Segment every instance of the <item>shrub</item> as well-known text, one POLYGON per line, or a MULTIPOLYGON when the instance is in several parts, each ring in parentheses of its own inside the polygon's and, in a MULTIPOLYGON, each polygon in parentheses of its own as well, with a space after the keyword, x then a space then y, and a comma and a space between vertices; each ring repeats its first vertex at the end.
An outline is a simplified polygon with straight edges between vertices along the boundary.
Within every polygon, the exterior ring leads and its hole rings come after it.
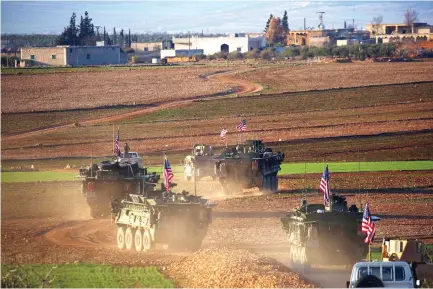
POLYGON ((256 49, 254 49, 252 50, 248 52, 247 51, 246 58, 251 59, 256 59, 260 58, 260 50, 256 49))
POLYGON ((132 48, 124 48, 122 49, 124 53, 133 53, 136 51, 132 48))
POLYGON ((243 54, 241 52, 235 51, 233 52, 232 52, 227 55, 227 59, 232 60, 238 60, 243 59, 243 54))
POLYGON ((265 60, 271 60, 275 55, 275 54, 272 50, 268 49, 263 50, 260 54, 260 57, 265 60))
POLYGON ((202 54, 193 55, 195 56, 198 61, 206 59, 206 55, 202 54))

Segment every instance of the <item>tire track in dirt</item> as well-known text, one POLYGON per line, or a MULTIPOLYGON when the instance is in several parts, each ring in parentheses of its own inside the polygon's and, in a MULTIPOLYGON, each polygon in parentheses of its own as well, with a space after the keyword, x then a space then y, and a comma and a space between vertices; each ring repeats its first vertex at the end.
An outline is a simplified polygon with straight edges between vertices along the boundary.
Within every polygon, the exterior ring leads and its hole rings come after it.
MULTIPOLYGON (((198 99, 212 99, 220 97, 219 95, 214 95, 210 96, 198 96, 189 98, 185 98, 180 100, 163 102, 151 105, 143 109, 122 114, 110 116, 102 118, 89 120, 80 122, 80 125, 92 125, 107 122, 118 121, 130 117, 152 113, 156 111, 177 107, 189 104, 198 99)), ((231 72, 226 72, 204 76, 204 78, 209 80, 214 78, 224 83, 240 87, 240 90, 236 91, 235 95, 243 95, 258 92, 264 88, 260 85, 233 77, 232 75, 239 71, 231 72)), ((9 136, 4 136, 2 140, 14 140, 45 133, 55 131, 59 129, 67 128, 73 125, 73 123, 66 124, 32 131, 9 136)), ((253 68, 247 71, 255 70, 253 68)), ((231 95, 229 94, 224 96, 231 95)))

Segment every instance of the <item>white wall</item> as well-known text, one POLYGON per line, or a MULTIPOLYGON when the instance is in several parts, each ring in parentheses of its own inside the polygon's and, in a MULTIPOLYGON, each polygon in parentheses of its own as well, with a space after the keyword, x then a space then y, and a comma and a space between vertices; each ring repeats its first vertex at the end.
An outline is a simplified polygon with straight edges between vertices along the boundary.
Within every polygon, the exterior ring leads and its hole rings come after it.
POLYGON ((176 54, 175 50, 160 50, 160 58, 162 59, 166 57, 175 57, 176 55, 176 54))
POLYGON ((188 49, 188 43, 190 40, 191 49, 203 49, 203 53, 206 55, 214 54, 221 51, 221 46, 226 43, 229 47, 229 52, 238 51, 238 47, 242 53, 247 52, 252 49, 258 49, 263 46, 264 40, 260 37, 255 38, 241 37, 191 37, 190 39, 186 38, 173 38, 176 50, 184 49, 188 49))

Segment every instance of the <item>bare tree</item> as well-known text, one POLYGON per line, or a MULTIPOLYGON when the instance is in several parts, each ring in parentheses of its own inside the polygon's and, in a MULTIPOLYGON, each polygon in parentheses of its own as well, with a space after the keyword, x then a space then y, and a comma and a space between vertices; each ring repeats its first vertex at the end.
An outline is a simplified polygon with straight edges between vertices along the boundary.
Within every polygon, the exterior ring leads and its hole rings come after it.
POLYGON ((411 32, 413 33, 413 29, 412 24, 418 20, 418 12, 411 8, 407 8, 404 14, 404 21, 405 25, 406 25, 411 28, 411 32))
POLYGON ((371 22, 373 30, 373 34, 378 34, 378 31, 383 21, 383 16, 381 15, 380 15, 373 17, 373 18, 371 22))

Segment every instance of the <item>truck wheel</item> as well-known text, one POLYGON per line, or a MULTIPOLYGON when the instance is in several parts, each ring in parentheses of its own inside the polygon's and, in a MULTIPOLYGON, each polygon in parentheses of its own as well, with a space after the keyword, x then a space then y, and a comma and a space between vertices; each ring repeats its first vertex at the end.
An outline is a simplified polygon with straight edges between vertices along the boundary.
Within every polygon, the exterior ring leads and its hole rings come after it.
POLYGON ((125 248, 125 232, 124 228, 119 226, 117 230, 117 242, 118 248, 122 250, 123 249, 125 248))
POLYGON ((139 252, 143 250, 143 235, 141 230, 139 229, 137 229, 135 233, 134 240, 135 248, 137 252, 139 252))
POLYGON ((149 252, 147 251, 151 250, 153 243, 151 237, 151 235, 148 229, 145 229, 143 232, 143 236, 142 240, 143 246, 143 251, 145 252, 149 252))
POLYGON ((368 275, 361 278, 355 283, 354 287, 357 288, 375 288, 384 287, 384 285, 382 281, 377 277, 373 275, 368 275))
POLYGON ((132 231, 131 227, 128 227, 125 232, 125 246, 127 250, 131 250, 133 246, 134 240, 134 235, 132 231))

